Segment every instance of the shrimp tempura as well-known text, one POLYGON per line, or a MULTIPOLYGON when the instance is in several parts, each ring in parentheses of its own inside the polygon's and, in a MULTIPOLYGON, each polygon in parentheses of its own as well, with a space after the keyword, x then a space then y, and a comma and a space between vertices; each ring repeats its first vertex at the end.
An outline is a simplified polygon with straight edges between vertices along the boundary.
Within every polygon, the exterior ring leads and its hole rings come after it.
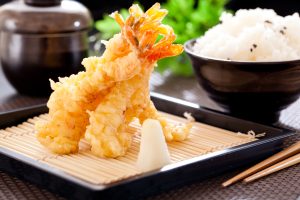
POLYGON ((181 126, 173 126, 168 124, 158 113, 150 99, 149 88, 149 81, 151 73, 159 59, 180 54, 183 49, 181 45, 172 44, 176 37, 171 27, 161 23, 168 11, 160 8, 159 3, 155 3, 145 14, 137 5, 133 5, 129 10, 130 15, 125 21, 117 11, 111 15, 121 27, 121 32, 105 43, 106 47, 104 54, 100 57, 93 57, 85 58, 82 63, 87 71, 69 77, 60 79, 58 83, 51 82, 51 86, 54 91, 51 95, 47 105, 49 108, 49 121, 37 124, 38 135, 37 136, 39 141, 55 153, 64 154, 75 152, 78 150, 78 144, 80 140, 84 136, 91 145, 91 151, 95 154, 101 157, 117 157, 125 154, 131 143, 132 135, 126 131, 130 123, 134 118, 138 118, 141 123, 148 118, 159 120, 163 128, 166 140, 183 140, 187 137, 193 123, 188 123, 181 126), (157 42, 159 35, 162 38, 157 42))

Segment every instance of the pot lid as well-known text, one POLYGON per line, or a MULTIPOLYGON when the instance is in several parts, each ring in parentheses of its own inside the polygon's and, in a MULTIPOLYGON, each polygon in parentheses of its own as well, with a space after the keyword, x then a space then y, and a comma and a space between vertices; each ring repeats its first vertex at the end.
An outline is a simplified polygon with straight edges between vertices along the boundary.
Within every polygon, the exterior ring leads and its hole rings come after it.
POLYGON ((36 34, 63 33, 73 32, 78 31, 89 29, 92 25, 92 18, 90 13, 88 9, 81 4, 77 2, 69 0, 24 0, 26 1, 20 0, 11 2, 0 7, 0 30, 4 31, 17 33, 36 34))

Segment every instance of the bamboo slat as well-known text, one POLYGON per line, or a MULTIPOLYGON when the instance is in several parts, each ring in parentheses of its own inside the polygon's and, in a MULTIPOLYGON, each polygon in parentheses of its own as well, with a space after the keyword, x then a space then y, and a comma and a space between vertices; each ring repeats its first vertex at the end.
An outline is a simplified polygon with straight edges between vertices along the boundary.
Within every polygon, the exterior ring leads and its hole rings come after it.
MULTIPOLYGON (((140 133, 140 126, 137 121, 133 122, 128 130, 134 135, 133 143, 126 155, 116 159, 109 159, 99 158, 91 153, 89 144, 84 139, 80 143, 79 153, 68 155, 56 155, 50 152, 39 143, 35 136, 36 133, 34 127, 35 122, 39 120, 48 120, 47 113, 33 118, 19 125, 0 130, 0 147, 8 149, 15 152, 26 156, 69 174, 73 176, 93 184, 103 185, 112 183, 142 173, 136 166, 136 161, 139 149, 140 133)), ((167 144, 170 152, 172 162, 178 162, 219 150, 250 142, 256 140, 253 136, 239 134, 226 130, 197 122, 192 129, 189 138, 182 142, 171 142, 167 144)), ((163 113, 170 123, 181 123, 187 121, 183 118, 163 113)))

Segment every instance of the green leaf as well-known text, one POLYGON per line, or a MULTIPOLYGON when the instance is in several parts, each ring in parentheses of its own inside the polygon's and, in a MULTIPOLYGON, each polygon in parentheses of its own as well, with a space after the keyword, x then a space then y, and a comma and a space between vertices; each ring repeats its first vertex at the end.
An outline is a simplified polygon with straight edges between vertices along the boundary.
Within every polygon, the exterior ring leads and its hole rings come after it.
MULTIPOLYGON (((117 33, 118 33, 120 32, 120 28, 118 24, 117 24, 113 18, 112 18, 107 14, 105 14, 102 20, 99 20, 95 22, 95 28, 102 33, 102 38, 104 39, 108 39, 112 37, 117 33)), ((128 11, 125 9, 121 9, 120 12, 123 18, 127 18, 129 15, 128 11)))

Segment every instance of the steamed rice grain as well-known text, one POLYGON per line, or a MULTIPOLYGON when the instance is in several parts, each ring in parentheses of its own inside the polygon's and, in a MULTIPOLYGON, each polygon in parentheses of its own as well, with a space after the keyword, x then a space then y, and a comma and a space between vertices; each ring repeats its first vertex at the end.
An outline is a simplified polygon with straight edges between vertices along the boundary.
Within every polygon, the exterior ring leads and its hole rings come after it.
POLYGON ((203 56, 229 60, 244 61, 280 61, 300 59, 300 19, 298 13, 284 17, 277 15, 273 10, 256 8, 258 9, 240 10, 234 15, 227 13, 223 13, 221 17, 221 23, 207 31, 204 36, 198 39, 197 40, 193 48, 196 54, 203 56))

